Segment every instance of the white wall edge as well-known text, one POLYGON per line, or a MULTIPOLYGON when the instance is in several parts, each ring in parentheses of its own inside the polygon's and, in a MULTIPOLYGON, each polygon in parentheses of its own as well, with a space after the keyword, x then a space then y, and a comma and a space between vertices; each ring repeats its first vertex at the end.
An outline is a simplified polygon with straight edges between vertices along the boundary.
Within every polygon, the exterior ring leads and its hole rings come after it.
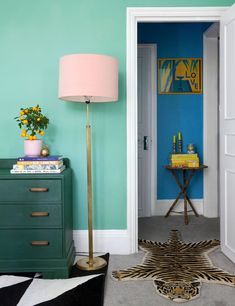
MULTIPOLYGON (((167 212, 170 208, 172 204, 174 201, 174 199, 168 199, 164 200, 157 200, 156 203, 155 207, 153 212, 155 216, 165 216, 167 212)), ((199 215, 203 215, 203 206, 204 202, 203 199, 190 199, 194 207, 199 215)), ((180 199, 174 208, 170 215, 180 215, 179 212, 182 212, 182 216, 183 216, 184 204, 183 199, 180 199)), ((190 211, 191 209, 192 208, 188 205, 187 205, 189 213, 188 211, 189 216, 190 215, 194 215, 194 213, 190 211)))
MULTIPOLYGON (((124 255, 126 254, 130 254, 129 236, 127 230, 93 230, 93 247, 94 253, 101 253, 120 254, 124 255)), ((88 230, 73 230, 73 236, 75 247, 76 253, 88 253, 88 230)))

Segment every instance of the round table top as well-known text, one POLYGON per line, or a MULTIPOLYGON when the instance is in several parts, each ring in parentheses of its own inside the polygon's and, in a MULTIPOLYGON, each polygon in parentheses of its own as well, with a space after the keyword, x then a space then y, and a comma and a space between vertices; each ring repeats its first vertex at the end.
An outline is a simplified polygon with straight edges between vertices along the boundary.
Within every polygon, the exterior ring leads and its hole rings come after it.
POLYGON ((184 167, 179 167, 168 165, 164 165, 164 169, 165 168, 169 170, 200 170, 206 168, 208 168, 208 166, 204 165, 199 165, 199 167, 186 167, 182 166, 184 167))

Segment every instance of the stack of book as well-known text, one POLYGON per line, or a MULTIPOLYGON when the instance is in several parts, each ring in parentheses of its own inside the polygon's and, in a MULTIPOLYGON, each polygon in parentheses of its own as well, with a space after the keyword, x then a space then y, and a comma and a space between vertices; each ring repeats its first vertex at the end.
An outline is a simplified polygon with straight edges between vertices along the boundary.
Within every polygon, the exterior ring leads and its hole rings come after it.
POLYGON ((36 157, 32 157, 26 156, 17 158, 17 163, 13 165, 13 168, 9 171, 14 174, 18 174, 45 173, 60 173, 65 169, 65 165, 63 163, 63 159, 62 155, 53 155, 55 156, 50 156, 44 157, 40 156, 36 157))
POLYGON ((170 158, 170 163, 172 167, 199 167, 199 159, 198 154, 194 153, 196 154, 172 154, 170 158))

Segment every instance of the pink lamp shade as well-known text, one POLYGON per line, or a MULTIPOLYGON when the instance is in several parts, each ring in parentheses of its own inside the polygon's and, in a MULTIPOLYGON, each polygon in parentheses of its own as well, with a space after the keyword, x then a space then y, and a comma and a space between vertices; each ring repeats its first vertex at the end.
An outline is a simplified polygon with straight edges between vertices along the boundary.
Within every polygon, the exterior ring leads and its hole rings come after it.
POLYGON ((59 83, 59 98, 66 101, 81 102, 86 102, 89 98, 91 102, 103 102, 116 101, 118 98, 118 67, 117 60, 110 56, 94 54, 72 54, 63 56, 60 60, 59 83))

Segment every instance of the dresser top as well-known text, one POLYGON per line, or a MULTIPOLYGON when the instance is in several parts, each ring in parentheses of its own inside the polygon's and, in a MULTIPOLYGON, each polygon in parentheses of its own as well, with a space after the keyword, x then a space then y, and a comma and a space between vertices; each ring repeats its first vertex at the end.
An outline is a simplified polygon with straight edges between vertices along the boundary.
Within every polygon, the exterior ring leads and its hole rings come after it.
POLYGON ((68 174, 71 170, 69 163, 69 161, 67 158, 63 158, 63 161, 66 166, 66 168, 63 172, 59 173, 45 173, 35 174, 11 174, 10 171, 12 168, 13 164, 16 164, 17 160, 18 159, 12 158, 10 159, 0 159, 0 179, 31 179, 36 177, 37 178, 43 178, 52 179, 60 178, 68 174))

